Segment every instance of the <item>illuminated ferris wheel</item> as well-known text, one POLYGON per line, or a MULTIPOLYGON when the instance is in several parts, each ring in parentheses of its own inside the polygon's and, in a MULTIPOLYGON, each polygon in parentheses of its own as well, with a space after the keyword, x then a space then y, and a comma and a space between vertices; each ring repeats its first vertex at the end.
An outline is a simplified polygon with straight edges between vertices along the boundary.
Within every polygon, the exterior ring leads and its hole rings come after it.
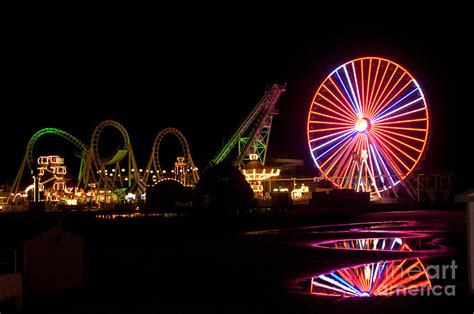
POLYGON ((429 115, 426 100, 420 86, 410 73, 401 66, 392 61, 377 57, 365 57, 350 61, 338 67, 323 81, 313 98, 308 117, 307 129, 308 143, 314 161, 324 176, 338 187, 366 191, 379 196, 381 192, 390 189, 405 179, 418 165, 426 148, 429 132, 429 115))

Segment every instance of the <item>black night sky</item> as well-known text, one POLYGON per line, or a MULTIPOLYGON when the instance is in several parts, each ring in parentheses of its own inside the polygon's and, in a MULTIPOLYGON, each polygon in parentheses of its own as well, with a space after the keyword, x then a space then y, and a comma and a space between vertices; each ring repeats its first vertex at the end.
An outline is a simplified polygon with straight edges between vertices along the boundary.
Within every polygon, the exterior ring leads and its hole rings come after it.
MULTIPOLYGON (((431 110, 433 131, 423 167, 440 171, 453 171, 457 174, 458 190, 474 186, 472 158, 468 156, 472 138, 472 101, 468 96, 472 82, 472 52, 466 39, 468 31, 461 25, 423 25, 401 27, 397 25, 347 24, 324 29, 319 25, 284 28, 275 27, 252 29, 209 23, 206 27, 196 23, 180 28, 169 25, 152 25, 138 24, 117 27, 111 24, 91 25, 86 22, 69 28, 54 23, 44 27, 17 29, 3 41, 2 74, 3 80, 1 133, 2 143, 0 183, 13 181, 30 136, 43 127, 56 127, 70 132, 88 144, 95 125, 106 119, 117 120, 128 129, 138 163, 145 168, 155 135, 162 129, 171 126, 179 129, 186 135, 198 167, 204 167, 226 138, 234 131, 263 94, 267 85, 274 83, 287 83, 287 90, 277 104, 280 114, 274 119, 269 155, 304 158, 316 174, 306 144, 306 118, 310 102, 317 87, 334 68, 354 58, 369 55, 382 56, 400 63, 417 78, 425 92, 431 110)), ((44 137, 43 141, 55 148, 60 144, 58 153, 71 154, 73 148, 61 139, 44 137)))

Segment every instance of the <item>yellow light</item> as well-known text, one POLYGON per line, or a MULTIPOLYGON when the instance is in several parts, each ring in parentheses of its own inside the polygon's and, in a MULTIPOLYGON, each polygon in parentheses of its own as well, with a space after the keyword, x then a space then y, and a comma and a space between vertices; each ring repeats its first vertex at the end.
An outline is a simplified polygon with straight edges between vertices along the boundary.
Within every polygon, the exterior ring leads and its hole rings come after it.
POLYGON ((367 120, 362 118, 363 119, 359 119, 356 121, 355 128, 358 132, 363 132, 367 129, 368 125, 367 120))

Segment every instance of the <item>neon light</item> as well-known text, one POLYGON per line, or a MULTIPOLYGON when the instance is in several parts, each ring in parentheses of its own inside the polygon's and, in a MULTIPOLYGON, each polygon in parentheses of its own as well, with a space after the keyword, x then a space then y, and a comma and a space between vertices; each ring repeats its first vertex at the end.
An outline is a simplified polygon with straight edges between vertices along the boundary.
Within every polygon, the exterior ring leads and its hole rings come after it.
POLYGON ((384 182, 382 173, 378 162, 374 151, 373 146, 372 144, 368 145, 370 146, 370 150, 373 156, 373 159, 376 165, 377 170, 379 174, 381 183, 383 184, 384 182))
POLYGON ((345 75, 348 81, 351 92, 352 95, 357 108, 357 111, 359 115, 359 118, 362 114, 362 113, 360 105, 357 101, 351 81, 349 77, 349 75, 347 71, 346 65, 343 66, 345 75))
POLYGON ((307 131, 308 143, 314 161, 324 177, 329 179, 337 187, 370 191, 371 195, 377 197, 381 191, 386 191, 408 176, 416 167, 425 151, 429 132, 429 119, 426 101, 418 83, 409 72, 399 65, 389 60, 376 57, 365 57, 349 61, 335 69, 323 82, 316 92, 309 111, 307 131), (367 150, 367 161, 362 159, 362 150, 367 150))
MULTIPOLYGON (((398 80, 392 87, 390 90, 382 100, 380 100, 377 106, 376 108, 375 106, 374 112, 378 112, 376 111, 380 108, 382 108, 385 106, 398 96, 409 84, 410 86, 410 82, 409 82, 406 84, 400 89, 395 94, 387 103, 385 102, 388 97, 398 85, 405 75, 405 73, 403 73, 398 80)), ((372 114, 374 113, 369 113, 372 114)))
MULTIPOLYGON (((352 104, 346 97, 339 87, 337 85, 332 79, 333 78, 329 77, 329 81, 331 82, 331 86, 334 86, 339 94, 343 98, 345 102, 340 101, 340 102, 345 104, 344 108, 348 109, 347 112, 350 112, 353 117, 356 118, 357 118, 357 112, 353 105, 352 104)), ((334 98, 339 99, 339 98, 334 95, 328 87, 324 86, 324 87, 330 94, 334 96, 334 98)))
MULTIPOLYGON (((318 105, 324 108, 341 116, 347 119, 347 113, 350 113, 353 117, 357 117, 352 111, 352 110, 348 112, 346 111, 345 111, 336 104, 323 95, 320 95, 323 99, 327 101, 332 105, 338 109, 339 109, 340 112, 336 112, 336 111, 330 108, 326 107, 325 108, 322 104, 318 103, 318 105)), ((327 90, 327 91, 331 93, 330 90, 327 90)), ((315 100, 314 103, 317 103, 315 100)))
MULTIPOLYGON (((396 68, 392 73, 388 81, 385 85, 384 88, 379 96, 379 98, 374 101, 375 103, 374 107, 377 108, 378 108, 382 98, 386 90, 390 84, 393 78, 393 77, 398 69, 398 65, 396 68)), ((386 69, 387 71, 389 67, 388 64, 386 69)))
MULTIPOLYGON (((338 71, 335 72, 338 78, 338 79, 342 86, 353 108, 356 113, 359 113, 359 111, 357 107, 354 102, 354 101, 351 97, 343 81, 339 75, 338 71)), ((337 86, 336 84, 335 86, 337 86)))
POLYGON ((356 115, 353 107, 339 88, 334 82, 330 76, 329 78, 330 83, 331 81, 332 86, 334 86, 338 92, 341 97, 342 97, 344 101, 341 101, 328 87, 324 86, 325 90, 326 90, 342 105, 343 105, 346 110, 345 112, 347 112, 351 114, 354 118, 357 118, 357 115, 356 115))
POLYGON ((352 64, 353 73, 355 85, 356 85, 356 91, 358 102, 360 112, 359 112, 361 117, 363 114, 363 105, 361 101, 359 90, 359 87, 357 82, 358 80, 356 76, 356 74, 354 62, 351 62, 352 64))
MULTIPOLYGON (((353 134, 355 131, 353 130, 348 131, 349 134, 344 138, 340 141, 334 145, 329 149, 317 157, 316 160, 324 156, 328 152, 338 145, 353 134)), ((315 148, 312 150, 315 150, 325 146, 338 139, 344 136, 345 134, 342 135, 330 141, 315 148)))
POLYGON ((419 90, 415 89, 413 89, 411 92, 404 96, 400 99, 391 105, 389 106, 379 113, 375 113, 375 117, 373 117, 374 120, 378 118, 381 115, 385 113, 394 107, 398 104, 405 100, 405 99, 411 95, 415 92, 419 90))
POLYGON ((403 105, 403 106, 396 109, 390 112, 380 116, 378 118, 374 119, 374 122, 381 121, 383 121, 382 118, 389 116, 401 110, 418 102, 424 98, 420 97, 413 101, 408 103, 408 104, 403 105))
MULTIPOLYGON (((325 143, 320 145, 313 149, 314 150, 324 147, 333 142, 341 138, 342 137, 346 136, 348 133, 348 136, 350 136, 356 131, 352 130, 350 130, 345 133, 325 143)), ((339 141, 336 145, 340 143, 339 141)))
MULTIPOLYGON (((377 80, 378 75, 381 61, 381 59, 378 59, 377 69, 376 72, 373 82, 371 92, 369 99, 369 103, 368 112, 371 112, 371 108, 373 107, 372 100, 373 94, 377 80)), ((371 64, 372 58, 370 58, 370 66, 371 68, 371 64)), ((370 84, 370 80, 369 78, 369 82, 370 84)))

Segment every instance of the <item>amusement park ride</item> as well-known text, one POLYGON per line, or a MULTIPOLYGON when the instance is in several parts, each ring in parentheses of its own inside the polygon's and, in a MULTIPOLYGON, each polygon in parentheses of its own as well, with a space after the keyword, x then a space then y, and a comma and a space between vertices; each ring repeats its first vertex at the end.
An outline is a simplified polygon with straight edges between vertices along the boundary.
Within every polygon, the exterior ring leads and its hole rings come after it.
POLYGON ((429 112, 426 100, 420 85, 407 70, 392 61, 376 57, 366 57, 350 61, 336 68, 322 83, 314 96, 309 113, 307 125, 307 133, 309 148, 315 163, 324 177, 332 182, 336 188, 370 192, 373 199, 394 193, 396 197, 399 185, 414 198, 415 190, 407 179, 418 166, 426 150, 430 129, 429 112))
MULTIPOLYGON (((372 201, 398 197, 402 189, 415 200, 420 200, 420 192, 426 187, 425 192, 432 196, 440 189, 446 194, 446 189, 450 189, 451 182, 439 178, 434 189, 430 187, 430 176, 413 175, 426 151, 430 130, 429 112, 426 100, 420 85, 408 71, 393 61, 376 57, 363 57, 343 64, 330 73, 318 88, 310 106, 307 123, 307 139, 311 155, 322 176, 307 179, 311 181, 328 180, 337 189, 344 189, 370 193, 372 201)), ((107 120, 102 122, 95 128, 89 146, 64 130, 52 128, 43 129, 34 134, 28 143, 23 161, 7 198, 7 203, 12 204, 28 197, 28 191, 34 190, 34 201, 41 200, 56 203, 73 198, 74 202, 92 204, 103 207, 120 202, 134 202, 145 198, 147 186, 153 185, 165 180, 174 180, 187 187, 193 187, 199 180, 198 168, 194 164, 188 144, 183 134, 175 128, 167 128, 158 133, 154 141, 148 163, 144 170, 137 166, 128 132, 119 122, 107 120), (38 159, 39 167, 35 168, 33 152, 36 141, 45 134, 52 134, 64 138, 79 150, 80 168, 76 183, 72 183, 65 179, 66 169, 60 156, 43 156, 38 159), (160 144, 166 135, 173 135, 179 140, 183 154, 177 157, 174 169, 167 172, 160 164, 160 144), (110 159, 99 156, 99 144, 102 131, 108 127, 114 128, 122 134, 123 144, 110 159), (26 166, 33 177, 33 184, 28 185, 27 191, 22 192, 20 186, 26 166), (51 179, 45 179, 45 175, 50 175, 51 179)), ((274 107, 287 86, 274 84, 269 86, 261 99, 240 126, 207 165, 206 169, 225 161, 239 167, 254 190, 256 197, 265 197, 262 182, 268 181, 270 192, 273 180, 280 175, 280 169, 265 166, 273 117, 279 113, 274 107)), ((290 178, 294 183, 291 195, 297 198, 303 194, 311 195, 307 185, 296 186, 296 180, 306 180, 301 178, 290 178)))

